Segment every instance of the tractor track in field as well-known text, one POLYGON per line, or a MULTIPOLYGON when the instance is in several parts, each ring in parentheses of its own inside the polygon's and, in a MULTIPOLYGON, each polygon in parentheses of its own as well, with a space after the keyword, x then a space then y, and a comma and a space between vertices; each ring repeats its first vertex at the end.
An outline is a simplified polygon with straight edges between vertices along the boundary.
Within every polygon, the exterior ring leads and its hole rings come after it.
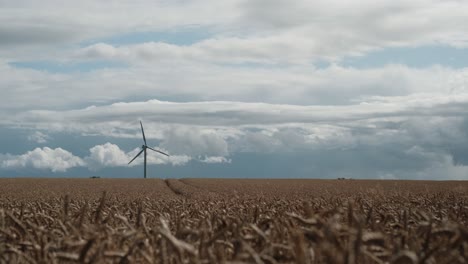
POLYGON ((164 182, 169 189, 176 195, 180 197, 188 198, 192 198, 204 196, 221 196, 221 194, 216 192, 211 191, 195 185, 191 184, 188 183, 183 180, 175 179, 165 179, 164 182))
POLYGON ((198 186, 192 183, 187 182, 188 179, 180 179, 179 182, 183 183, 191 187, 199 190, 205 193, 209 193, 217 195, 223 195, 223 193, 217 191, 209 190, 205 188, 198 186))
POLYGON ((185 196, 184 193, 180 191, 180 190, 173 186, 173 185, 170 181, 169 179, 164 179, 164 182, 166 185, 175 195, 180 196, 185 196))

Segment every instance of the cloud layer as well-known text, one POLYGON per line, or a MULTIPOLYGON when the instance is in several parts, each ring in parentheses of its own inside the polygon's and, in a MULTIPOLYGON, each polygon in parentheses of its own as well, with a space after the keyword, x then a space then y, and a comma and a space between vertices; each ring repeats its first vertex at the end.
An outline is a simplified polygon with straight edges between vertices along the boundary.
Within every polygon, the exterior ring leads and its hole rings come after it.
MULTIPOLYGON (((230 157, 244 153, 302 153, 319 162, 316 156, 320 151, 331 152, 352 152, 364 159, 353 162, 366 162, 366 153, 370 153, 378 166, 374 169, 380 178, 399 177, 422 178, 427 175, 459 179, 464 177, 468 163, 464 146, 468 146, 468 93, 451 94, 418 94, 396 97, 372 97, 353 105, 331 106, 309 106, 232 102, 210 102, 178 103, 153 100, 145 102, 117 103, 111 105, 64 111, 28 111, 14 117, 24 128, 41 129, 47 127, 55 133, 76 133, 126 139, 140 139, 140 129, 135 118, 143 118, 147 139, 158 143, 158 147, 174 155, 168 159, 157 155, 149 155, 149 164, 162 164, 183 165, 192 160, 208 163, 233 163, 230 157)), ((82 158, 86 166, 92 169, 123 166, 138 153, 139 149, 126 152, 113 143, 92 146, 89 156, 82 158)), ((141 159, 135 161, 134 165, 141 164, 141 159)), ((347 162, 356 158, 347 157, 347 162)))
POLYGON ((468 91, 468 73, 466 69, 453 69, 445 67, 434 66, 423 69, 416 69, 401 65, 390 65, 379 68, 367 69, 358 69, 339 66, 332 66, 322 69, 316 69, 305 67, 293 67, 266 69, 262 68, 234 68, 222 66, 184 63, 177 65, 169 65, 158 62, 149 67, 124 69, 106 69, 80 74, 54 74, 25 69, 20 69, 0 64, 0 87, 11 87, 15 89, 4 88, 4 95, 0 100, 2 111, 15 111, 35 109, 68 109, 86 105, 101 105, 107 102, 126 101, 133 97, 142 98, 167 98, 171 101, 228 101, 261 102, 280 104, 319 105, 341 105, 361 101, 363 97, 378 96, 406 96, 415 93, 437 93, 448 94, 468 91), (37 94, 41 95, 41 101, 37 100, 37 94))
MULTIPOLYGON (((48 147, 38 148, 21 155, 0 154, 0 168, 7 169, 30 169, 49 170, 54 173, 59 172, 65 172, 69 169, 77 167, 86 167, 91 170, 95 170, 112 167, 137 166, 144 164, 142 155, 129 165, 128 162, 141 151, 139 149, 135 149, 126 153, 116 145, 108 142, 104 144, 95 146, 89 149, 90 154, 83 158, 74 155, 70 152, 61 148, 52 149, 48 147)), ((173 155, 169 157, 161 156, 148 150, 147 165, 157 165, 168 164, 174 166, 182 166, 193 160, 205 163, 229 163, 230 160, 221 156, 206 156, 202 158, 193 158, 187 155, 173 155)))
MULTIPOLYGON (((310 165, 325 174, 347 176, 341 173, 367 174, 385 178, 467 178, 468 151, 468 67, 450 65, 451 57, 442 65, 434 54, 424 54, 432 58, 428 63, 413 67, 396 62, 388 49, 412 49, 436 47, 448 49, 468 50, 468 2, 460 1, 312 1, 258 0, 151 1, 147 0, 102 2, 85 0, 64 5, 54 0, 36 1, 28 0, 0 1, 0 131, 15 130, 27 141, 21 143, 22 155, 2 154, 0 160, 2 169, 32 168, 61 173, 78 167, 96 170, 125 166, 138 152, 129 142, 141 137, 137 121, 143 119, 148 138, 155 146, 171 153, 170 158, 148 155, 148 163, 181 166, 194 162, 206 166, 219 162, 227 167, 236 166, 236 158, 252 153, 275 158, 283 154, 295 156, 286 166, 300 167, 305 175, 310 165), (350 60, 372 61, 371 53, 378 51, 388 57, 378 66, 359 67, 350 60), (85 147, 69 144, 61 138, 71 135, 83 138, 100 138, 85 147), (312 159, 295 164, 303 156, 312 159), (341 163, 346 169, 338 170, 341 163)), ((18 153, 16 147, 1 152, 18 153)), ((132 166, 141 165, 141 159, 136 159, 132 166)), ((257 166, 254 160, 246 166, 257 166)))
POLYGON ((230 51, 237 58, 249 54, 259 58, 274 54, 283 54, 288 58, 315 57, 338 58, 346 54, 357 54, 387 46, 416 45, 431 43, 442 43, 455 46, 466 46, 467 36, 466 18, 468 14, 467 4, 463 1, 368 1, 351 1, 344 3, 340 1, 308 1, 302 0, 291 3, 285 0, 263 1, 230 0, 221 2, 212 0, 198 1, 153 1, 143 0, 138 2, 120 1, 112 4, 83 1, 78 4, 57 5, 55 1, 43 1, 39 4, 27 1, 3 2, 0 17, 0 32, 3 37, 0 45, 20 47, 61 43, 75 43, 86 40, 103 38, 127 32, 176 30, 182 27, 209 27, 215 37, 207 44, 220 54, 230 51))

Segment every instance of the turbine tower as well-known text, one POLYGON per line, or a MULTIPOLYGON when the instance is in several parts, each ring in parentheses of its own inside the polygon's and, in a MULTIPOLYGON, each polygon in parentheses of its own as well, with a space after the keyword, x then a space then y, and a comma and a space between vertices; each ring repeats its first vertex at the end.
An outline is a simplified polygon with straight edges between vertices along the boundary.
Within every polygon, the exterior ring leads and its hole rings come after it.
POLYGON ((169 155, 163 152, 152 148, 147 146, 147 144, 143 127, 141 120, 140 122, 141 128, 144 144, 141 148, 142 148, 140 152, 127 164, 129 164, 132 162, 139 156, 144 152, 144 178, 146 178, 147 170, 146 165, 147 167, 147 149, 149 149, 169 157, 169 155))

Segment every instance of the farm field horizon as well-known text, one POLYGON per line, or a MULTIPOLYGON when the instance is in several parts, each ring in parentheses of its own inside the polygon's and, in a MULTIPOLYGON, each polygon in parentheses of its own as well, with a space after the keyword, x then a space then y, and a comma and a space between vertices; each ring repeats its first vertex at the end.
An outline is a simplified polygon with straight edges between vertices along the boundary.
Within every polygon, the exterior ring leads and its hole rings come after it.
POLYGON ((2 178, 0 182, 0 263, 274 263, 468 263, 468 181, 349 180, 297 179, 218 179, 196 178, 174 179, 110 179, 2 178))
POLYGON ((331 193, 347 195, 357 192, 366 192, 383 191, 387 193, 400 193, 411 192, 415 194, 454 191, 468 194, 468 181, 456 180, 403 180, 359 179, 333 179, 273 178, 168 178, 164 179, 158 178, 143 179, 127 178, 0 178, 0 197, 9 196, 19 198, 26 198, 30 193, 38 196, 54 197, 58 198, 65 195, 81 197, 85 194, 89 197, 100 197, 104 191, 111 195, 123 195, 131 197, 135 195, 167 199, 168 198, 195 198, 208 195, 229 196, 234 194, 245 196, 253 195, 257 196, 268 195, 273 195, 278 197, 287 198, 293 195, 306 198, 331 193))

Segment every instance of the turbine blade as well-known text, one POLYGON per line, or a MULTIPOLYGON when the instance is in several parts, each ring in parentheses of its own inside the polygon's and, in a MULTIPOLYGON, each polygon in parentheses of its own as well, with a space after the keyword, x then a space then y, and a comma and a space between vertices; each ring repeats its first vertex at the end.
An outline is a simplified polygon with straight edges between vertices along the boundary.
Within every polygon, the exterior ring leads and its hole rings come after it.
POLYGON ((150 147, 147 147, 147 148, 159 153, 169 157, 169 155, 161 151, 154 149, 150 147))
POLYGON ((143 126, 141 120, 140 123, 142 132, 143 138, 145 145, 147 145, 144 131, 143 126))
POLYGON ((135 160, 140 154, 141 156, 141 153, 145 150, 143 149, 127 164, 129 164, 135 160))

